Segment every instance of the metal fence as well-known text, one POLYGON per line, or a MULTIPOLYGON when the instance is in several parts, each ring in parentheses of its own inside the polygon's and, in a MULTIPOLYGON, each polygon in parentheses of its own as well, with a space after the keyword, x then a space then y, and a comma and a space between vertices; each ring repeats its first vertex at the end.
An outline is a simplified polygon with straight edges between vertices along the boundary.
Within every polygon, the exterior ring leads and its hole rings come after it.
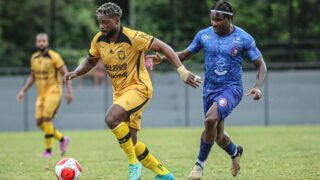
MULTIPOLYGON (((317 93, 320 92, 320 70, 302 71, 272 71, 268 73, 266 82, 264 88, 264 96, 262 100, 257 102, 253 101, 250 97, 243 97, 242 101, 239 105, 226 120, 226 124, 234 126, 239 125, 267 125, 302 124, 320 124, 320 98, 317 93)), ((202 107, 202 88, 194 89, 183 84, 178 77, 176 73, 171 72, 169 73, 154 73, 152 77, 154 88, 153 98, 145 110, 143 116, 142 127, 178 127, 203 126, 204 117, 202 107)), ((110 85, 106 82, 100 87, 93 87, 90 79, 86 78, 83 87, 79 88, 74 81, 74 100, 71 105, 67 105, 63 100, 54 122, 57 127, 61 129, 100 129, 105 128, 104 117, 105 111, 112 102, 112 91, 110 85)), ((0 119, 0 131, 27 131, 37 129, 35 124, 34 115, 34 104, 36 97, 36 88, 32 87, 26 96, 24 103, 18 103, 15 99, 16 95, 26 79, 26 75, 25 76, 1 77, 0 82, 1 86, 0 101, 1 106, 0 111, 1 115, 0 119)), ((255 79, 255 72, 244 72, 243 77, 245 91, 247 91, 254 85, 255 79)))

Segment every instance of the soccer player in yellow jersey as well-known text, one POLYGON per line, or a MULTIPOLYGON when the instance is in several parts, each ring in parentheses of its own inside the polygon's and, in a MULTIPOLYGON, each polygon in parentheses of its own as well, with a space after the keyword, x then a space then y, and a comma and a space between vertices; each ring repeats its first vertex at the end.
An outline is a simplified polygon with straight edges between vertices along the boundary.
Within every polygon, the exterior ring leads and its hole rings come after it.
MULTIPOLYGON (((36 82, 37 86, 37 92, 38 94, 36 102, 35 113, 35 117, 37 122, 37 126, 44 132, 45 136, 45 150, 42 154, 43 157, 52 157, 52 145, 53 137, 60 142, 60 147, 61 155, 65 154, 69 142, 69 138, 61 134, 58 130, 53 127, 52 121, 59 107, 61 99, 62 93, 61 79, 61 75, 65 75, 68 71, 62 59, 58 53, 48 48, 49 43, 49 39, 47 34, 43 33, 36 34, 36 46, 38 51, 34 53, 31 57, 31 72, 25 84, 18 94, 16 99, 21 102, 23 99, 25 94, 32 85, 36 82)), ((67 92, 66 97, 67 103, 71 103, 73 97, 72 90, 71 82, 67 82, 67 92)))
POLYGON ((122 10, 118 5, 109 2, 104 4, 97 9, 97 18, 101 32, 97 33, 92 40, 88 56, 74 71, 67 74, 64 78, 64 82, 75 78, 84 74, 94 67, 98 60, 101 59, 106 67, 107 73, 112 82, 113 90, 113 103, 106 112, 105 119, 106 123, 120 143, 120 146, 127 156, 130 170, 129 175, 129 180, 138 180, 141 176, 142 165, 156 173, 156 179, 164 179, 169 180, 174 179, 173 174, 168 171, 151 153, 147 148, 145 144, 137 140, 137 133, 140 129, 142 112, 148 103, 152 96, 152 85, 147 71, 144 65, 144 61, 145 51, 151 50, 161 52, 169 59, 169 62, 175 66, 182 80, 194 88, 199 87, 200 81, 190 72, 183 66, 178 57, 174 52, 171 47, 160 40, 142 32, 127 28, 120 25, 120 19, 122 15, 122 10))

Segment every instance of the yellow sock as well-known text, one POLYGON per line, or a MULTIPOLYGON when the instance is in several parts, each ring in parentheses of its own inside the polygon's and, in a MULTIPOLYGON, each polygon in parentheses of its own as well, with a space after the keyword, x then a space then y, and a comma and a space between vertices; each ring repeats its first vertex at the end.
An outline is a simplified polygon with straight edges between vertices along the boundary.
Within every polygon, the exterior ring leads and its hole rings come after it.
POLYGON ((54 135, 55 139, 57 139, 58 141, 62 141, 60 140, 64 137, 63 136, 60 131, 55 128, 54 129, 54 135))
MULTIPOLYGON (((57 139, 58 141, 62 141, 61 140, 63 136, 60 131, 55 128, 54 129, 54 135, 55 139, 57 139)), ((44 127, 43 123, 38 127, 43 131, 44 131, 44 127)))
POLYGON ((115 135, 119 142, 120 146, 126 154, 127 155, 129 164, 137 164, 138 162, 137 158, 135 154, 135 150, 130 133, 130 131, 128 125, 122 122, 116 127, 117 128, 112 129, 112 133, 115 135))
POLYGON ((52 122, 44 122, 43 125, 43 127, 45 135, 45 146, 46 150, 51 150, 52 148, 52 142, 54 135, 54 128, 52 122))
POLYGON ((164 175, 169 173, 169 172, 147 149, 146 145, 139 141, 138 141, 135 146, 135 149, 136 155, 139 161, 147 168, 151 170, 158 175, 164 175))

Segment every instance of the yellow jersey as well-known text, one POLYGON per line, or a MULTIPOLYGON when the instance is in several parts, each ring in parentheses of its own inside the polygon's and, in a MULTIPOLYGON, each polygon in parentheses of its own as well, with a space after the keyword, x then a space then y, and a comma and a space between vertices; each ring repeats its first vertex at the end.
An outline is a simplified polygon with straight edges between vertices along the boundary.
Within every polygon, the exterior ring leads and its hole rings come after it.
MULTIPOLYGON (((34 53, 31 58, 31 69, 33 72, 35 77, 36 83, 37 84, 38 96, 45 95, 49 90, 56 91, 61 91, 61 81, 60 83, 61 75, 58 68, 61 68, 64 64, 64 62, 61 57, 58 53, 52 50, 48 50, 43 56, 39 51, 34 53)), ((52 92, 55 93, 62 93, 60 92, 52 92)))
POLYGON ((120 96, 125 92, 129 90, 134 89, 138 90, 143 93, 147 97, 152 97, 152 84, 148 73, 144 65, 145 53, 151 47, 154 37, 142 32, 134 30, 121 26, 120 31, 117 38, 115 42, 112 42, 100 32, 96 34, 91 43, 91 47, 89 51, 89 55, 98 58, 100 58, 105 66, 107 73, 111 80, 114 93, 115 96, 120 96))

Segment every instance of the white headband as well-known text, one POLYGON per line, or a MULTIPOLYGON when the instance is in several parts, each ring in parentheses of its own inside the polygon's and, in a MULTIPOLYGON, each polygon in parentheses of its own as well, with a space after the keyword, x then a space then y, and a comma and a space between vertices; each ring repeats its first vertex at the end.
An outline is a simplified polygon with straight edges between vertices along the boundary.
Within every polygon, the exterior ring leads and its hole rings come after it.
POLYGON ((233 13, 228 12, 224 11, 215 10, 211 10, 211 13, 215 12, 218 13, 227 14, 233 16, 233 13))

